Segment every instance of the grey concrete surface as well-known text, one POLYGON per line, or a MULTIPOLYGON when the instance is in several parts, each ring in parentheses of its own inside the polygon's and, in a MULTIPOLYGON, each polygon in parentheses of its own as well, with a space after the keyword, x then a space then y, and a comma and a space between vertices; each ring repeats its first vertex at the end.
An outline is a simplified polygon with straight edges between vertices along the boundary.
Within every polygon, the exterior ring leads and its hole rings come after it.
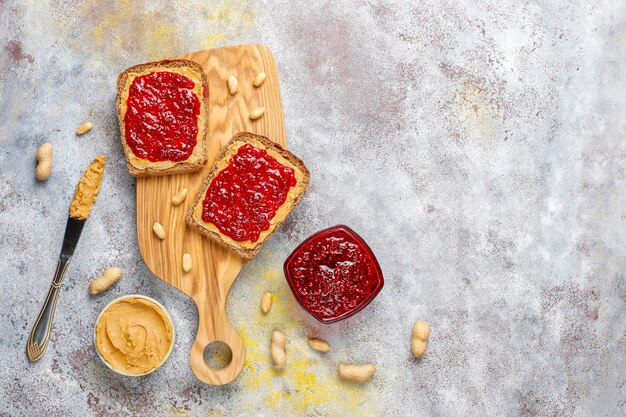
POLYGON ((626 3, 622 1, 355 1, 253 2, 248 0, 168 1, 0 1, 0 416, 233 416, 626 416, 626 3), (198 321, 192 301, 153 277, 142 262, 136 243, 134 181, 126 172, 114 108, 116 74, 130 65, 186 51, 239 43, 265 43, 272 49, 279 69, 289 147, 310 165, 313 187, 291 218, 236 281, 229 299, 228 314, 247 342, 248 358, 240 378, 226 387, 209 387, 196 380, 188 365, 188 354, 198 321), (322 327, 298 307, 286 286, 280 267, 290 251, 310 233, 338 223, 348 224, 365 238, 377 255, 387 280, 384 290, 366 310, 344 322, 322 327), (173 355, 163 367, 148 377, 132 380, 112 374, 97 358, 91 336, 99 310, 115 297, 130 293, 145 294, 159 299, 173 314, 178 334, 173 355), (50 347, 41 362, 29 364, 24 346, 52 277, 74 184, 93 156, 101 152, 110 157, 103 188, 64 282, 50 347), (373 379, 360 387, 342 382, 335 376, 338 361, 374 362, 378 369, 373 379), (282 328, 289 338, 287 371, 277 374, 269 367, 268 338, 274 328, 282 328), (432 329, 427 355, 419 361, 410 356, 409 341, 412 322, 419 318, 430 321, 432 329), (126 274, 113 289, 97 297, 88 296, 87 283, 107 266, 121 266, 126 274), (34 152, 46 140, 54 144, 54 172, 45 184, 34 178, 34 152), (323 356, 305 346, 308 335, 324 336, 333 348, 323 356), (278 295, 274 309, 267 317, 259 313, 260 296, 269 289, 278 295), (86 119, 95 123, 92 132, 77 138, 73 130, 86 119))

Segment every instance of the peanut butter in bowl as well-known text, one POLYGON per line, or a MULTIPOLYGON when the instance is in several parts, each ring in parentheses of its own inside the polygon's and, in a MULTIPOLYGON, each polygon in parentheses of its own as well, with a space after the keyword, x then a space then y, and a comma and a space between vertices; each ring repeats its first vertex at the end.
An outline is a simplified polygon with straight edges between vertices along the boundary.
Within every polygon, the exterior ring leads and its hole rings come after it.
POLYGON ((159 368, 170 355, 175 337, 175 332, 172 319, 163 306, 151 298, 139 295, 128 295, 115 300, 104 308, 97 320, 95 330, 95 343, 97 352, 105 364, 113 370, 121 374, 131 376, 139 376, 148 374, 159 368))

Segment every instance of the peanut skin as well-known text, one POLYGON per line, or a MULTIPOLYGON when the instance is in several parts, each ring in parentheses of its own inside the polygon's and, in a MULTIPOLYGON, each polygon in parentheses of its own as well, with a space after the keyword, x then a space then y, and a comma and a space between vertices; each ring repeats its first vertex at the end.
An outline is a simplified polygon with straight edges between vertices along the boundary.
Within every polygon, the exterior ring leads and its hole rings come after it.
POLYGON ((123 273, 122 269, 115 267, 110 268, 106 268, 101 277, 95 279, 90 283, 89 288, 89 292, 93 295, 101 293, 109 288, 119 280, 123 273))

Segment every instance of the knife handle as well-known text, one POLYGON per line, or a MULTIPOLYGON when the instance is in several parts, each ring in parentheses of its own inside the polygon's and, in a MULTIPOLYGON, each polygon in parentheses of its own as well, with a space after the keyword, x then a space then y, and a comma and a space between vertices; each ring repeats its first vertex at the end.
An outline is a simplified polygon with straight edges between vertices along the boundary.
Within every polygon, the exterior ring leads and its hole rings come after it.
POLYGON ((44 304, 40 313, 30 334, 27 344, 27 354, 30 361, 33 362, 39 360, 43 355, 47 347, 52 326, 57 301, 63 279, 71 258, 62 257, 58 262, 54 277, 44 304))

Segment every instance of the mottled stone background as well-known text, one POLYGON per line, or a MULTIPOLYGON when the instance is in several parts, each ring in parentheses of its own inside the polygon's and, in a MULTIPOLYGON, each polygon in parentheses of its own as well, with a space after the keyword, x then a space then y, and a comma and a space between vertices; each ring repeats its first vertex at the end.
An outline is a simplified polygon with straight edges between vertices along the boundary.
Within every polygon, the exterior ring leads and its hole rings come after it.
POLYGON ((221 0, 169 2, 121 1, 1 0, 0 5, 0 410, 1 416, 236 416, 626 416, 626 3, 622 1, 396 1, 275 1, 221 0), (142 262, 136 243, 134 182, 125 169, 114 107, 116 75, 130 65, 187 51, 240 43, 265 43, 272 49, 279 69, 289 147, 306 161, 312 172, 312 189, 284 226, 234 283, 228 313, 248 345, 248 358, 240 378, 226 387, 209 387, 198 381, 189 368, 188 355, 198 319, 192 301, 152 276, 142 262), (383 292, 365 311, 339 324, 322 326, 302 312, 287 289, 280 267, 289 252, 310 233, 338 223, 348 224, 366 239, 377 255, 387 280, 383 292), (92 340, 93 324, 102 307, 116 297, 128 293, 147 294, 163 302, 174 316, 178 334, 172 357, 158 372, 139 380, 114 375, 97 359, 92 340), (74 185, 91 159, 101 152, 110 158, 102 191, 63 285, 50 346, 41 362, 29 364, 24 346, 52 278, 74 185), (371 381, 359 387, 338 380, 335 369, 340 360, 375 362, 379 370, 371 381), (289 338, 287 371, 277 375, 268 364, 268 339, 273 328, 283 328, 289 338), (419 318, 431 321, 432 332, 427 356, 415 361, 408 350, 411 324, 419 318), (126 270, 123 279, 107 293, 90 298, 86 284, 106 267, 116 265, 126 270), (46 140, 54 144, 54 171, 47 183, 34 180, 34 150, 46 140), (324 356, 305 346, 308 334, 328 338, 333 350, 324 356), (278 293, 274 309, 267 318, 258 312, 261 295, 268 290, 278 293), (73 134, 77 126, 90 119, 95 129, 80 138, 73 134))

